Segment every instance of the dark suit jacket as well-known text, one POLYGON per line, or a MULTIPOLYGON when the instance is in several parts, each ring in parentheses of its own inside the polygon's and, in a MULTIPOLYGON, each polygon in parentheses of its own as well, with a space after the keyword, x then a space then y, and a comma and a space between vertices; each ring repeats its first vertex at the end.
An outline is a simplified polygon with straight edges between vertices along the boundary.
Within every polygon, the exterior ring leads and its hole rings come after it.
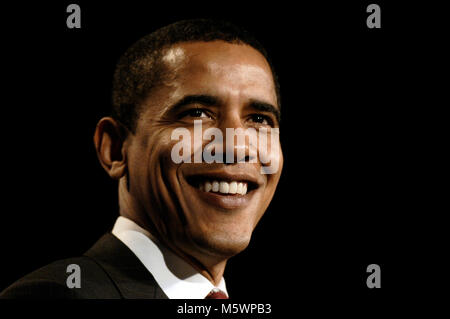
POLYGON ((66 259, 54 262, 27 275, 10 286, 0 294, 0 298, 56 299, 166 299, 167 297, 157 283, 154 278, 128 247, 113 235, 109 233, 103 236, 98 242, 81 257, 66 259), (67 267, 70 263, 80 265, 81 275, 81 288, 68 288, 66 282, 71 273, 67 273, 67 267))

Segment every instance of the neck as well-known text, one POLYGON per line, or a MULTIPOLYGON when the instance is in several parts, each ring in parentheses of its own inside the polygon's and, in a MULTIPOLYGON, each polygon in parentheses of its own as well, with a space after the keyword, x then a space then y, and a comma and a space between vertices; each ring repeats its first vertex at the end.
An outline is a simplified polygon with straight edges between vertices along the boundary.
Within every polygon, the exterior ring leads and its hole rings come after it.
POLYGON ((170 249, 177 255, 187 262, 192 266, 202 275, 210 281, 214 286, 218 286, 223 276, 227 261, 226 259, 214 260, 210 260, 212 259, 202 256, 196 258, 181 251, 175 247, 170 249))
POLYGON ((226 264, 226 260, 206 269, 200 270, 200 273, 209 280, 211 281, 211 282, 214 286, 218 286, 223 277, 224 272, 226 264))

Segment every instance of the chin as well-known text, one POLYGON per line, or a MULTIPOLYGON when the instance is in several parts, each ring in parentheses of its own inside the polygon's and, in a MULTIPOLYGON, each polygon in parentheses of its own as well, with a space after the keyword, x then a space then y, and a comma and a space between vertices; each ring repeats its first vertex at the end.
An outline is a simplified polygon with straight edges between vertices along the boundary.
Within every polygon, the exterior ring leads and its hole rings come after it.
POLYGON ((194 245, 203 253, 205 253, 211 256, 218 257, 223 259, 227 259, 241 252, 247 248, 250 242, 251 237, 251 233, 245 233, 235 234, 223 232, 224 233, 214 233, 207 236, 199 236, 193 237, 194 245))

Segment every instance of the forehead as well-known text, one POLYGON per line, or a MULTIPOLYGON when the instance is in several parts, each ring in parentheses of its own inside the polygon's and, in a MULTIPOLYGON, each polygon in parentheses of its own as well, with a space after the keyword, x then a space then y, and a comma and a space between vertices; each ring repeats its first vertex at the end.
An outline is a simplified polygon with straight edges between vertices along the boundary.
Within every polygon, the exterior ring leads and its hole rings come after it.
POLYGON ((182 84, 185 89, 216 91, 210 93, 218 93, 228 91, 228 95, 233 91, 237 94, 259 94, 260 98, 264 98, 276 103, 276 95, 272 73, 269 64, 265 58, 260 52, 248 45, 242 44, 233 44, 222 41, 213 41, 211 42, 191 42, 178 44, 168 49, 165 53, 162 59, 179 84, 182 84))

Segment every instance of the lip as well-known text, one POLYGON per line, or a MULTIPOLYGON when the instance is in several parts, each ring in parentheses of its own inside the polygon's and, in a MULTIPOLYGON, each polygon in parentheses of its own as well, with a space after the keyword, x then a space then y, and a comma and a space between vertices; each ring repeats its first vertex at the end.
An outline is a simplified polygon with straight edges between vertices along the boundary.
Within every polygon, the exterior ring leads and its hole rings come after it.
POLYGON ((206 192, 194 187, 191 185, 188 186, 195 190, 201 200, 202 200, 213 206, 227 210, 240 209, 246 207, 250 201, 253 195, 253 192, 249 193, 245 195, 234 194, 230 195, 211 192, 206 192))
POLYGON ((255 193, 264 183, 263 177, 259 174, 255 173, 256 170, 238 164, 233 167, 224 166, 213 169, 205 169, 201 167, 192 169, 183 176, 188 187, 193 190, 195 194, 199 199, 208 204, 223 210, 232 210, 241 209, 247 206, 255 193), (226 194, 211 192, 206 192, 199 189, 196 185, 196 181, 200 180, 202 181, 206 180, 215 181, 213 180, 232 182, 230 181, 245 182, 248 186, 248 190, 245 195, 235 194, 226 194))
POLYGON ((241 164, 237 164, 235 167, 225 167, 214 169, 209 169, 195 168, 184 174, 184 178, 188 181, 195 179, 208 179, 211 181, 215 180, 222 181, 233 182, 231 181, 244 182, 248 183, 252 190, 258 188, 264 184, 264 180, 261 174, 254 169, 249 169, 241 164))

